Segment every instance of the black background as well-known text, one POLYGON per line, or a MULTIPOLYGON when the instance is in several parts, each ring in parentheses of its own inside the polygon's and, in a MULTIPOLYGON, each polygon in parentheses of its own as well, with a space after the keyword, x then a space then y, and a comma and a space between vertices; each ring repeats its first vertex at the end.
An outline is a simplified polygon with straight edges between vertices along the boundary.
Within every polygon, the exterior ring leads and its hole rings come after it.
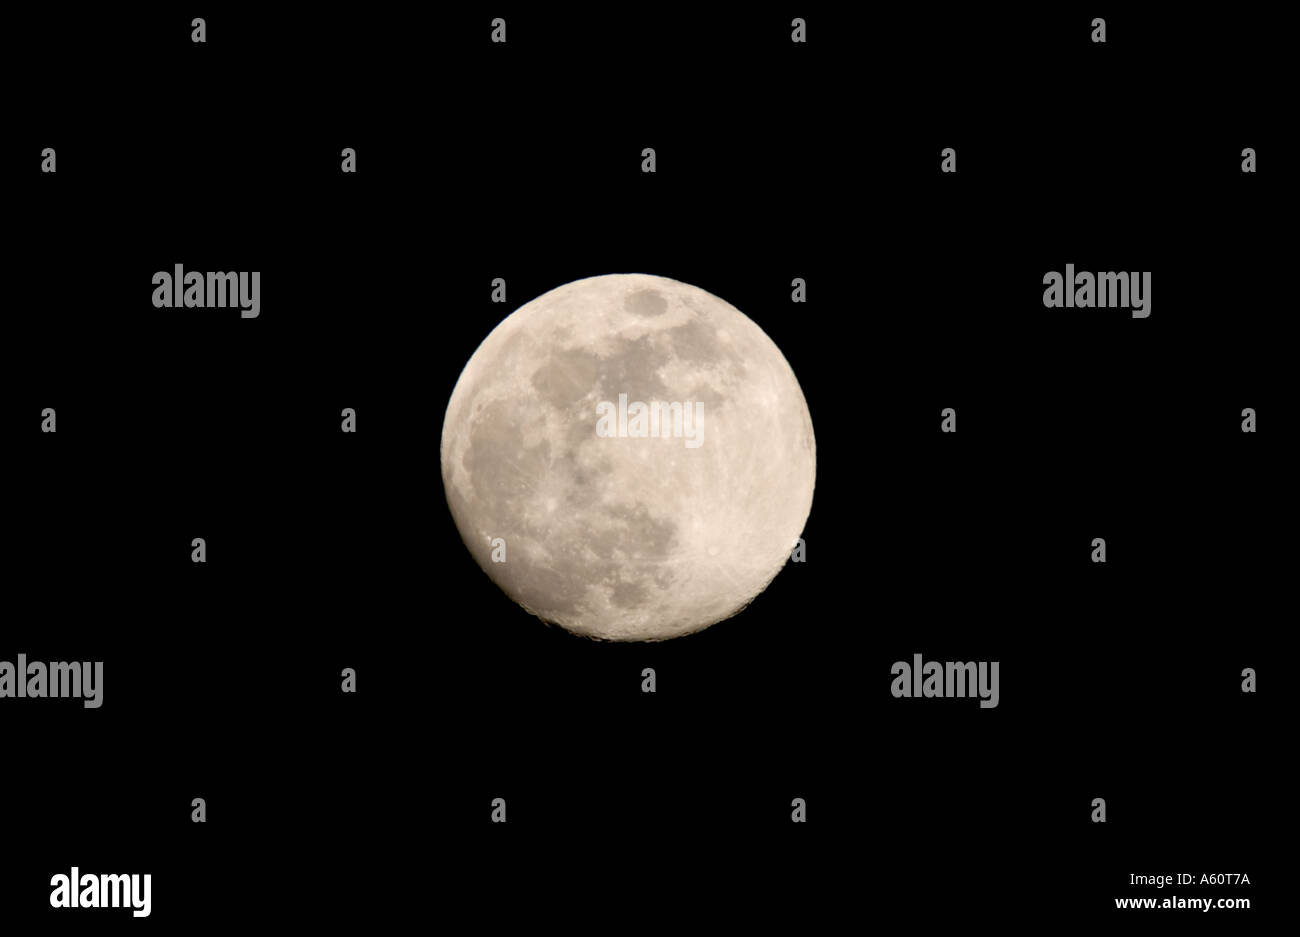
POLYGON ((0 802, 7 832, 0 881, 3 923, 189 931, 267 920, 386 932, 405 921, 503 927, 786 926, 814 933, 869 923, 1077 921, 1246 927, 1266 920, 1276 889, 1281 633, 1290 514, 1283 512, 1284 342, 1279 24, 1235 9, 1138 20, 1123 10, 862 12, 673 8, 555 12, 476 5, 448 12, 296 8, 276 19, 239 9, 25 13, 8 23, 4 65, 13 99, 4 149, 7 313, 0 357, 8 472, 1 660, 104 660, 104 705, 9 699, 0 704, 0 802), (804 564, 791 564, 743 615, 664 646, 596 645, 541 625, 500 594, 464 550, 445 505, 437 460, 442 414, 461 367, 497 321, 527 300, 575 278, 613 272, 650 272, 700 286, 739 307, 774 339, 800 379, 818 436, 818 477, 804 564), (178 262, 188 270, 261 270, 261 317, 244 321, 234 309, 153 309, 151 275, 178 262), (920 652, 929 660, 1000 660, 1002 702, 892 699, 890 665, 920 652), (1152 271, 1152 314, 1042 307, 1043 273, 1075 269, 1152 271), (153 915, 49 909, 49 877, 76 864, 85 872, 151 872, 153 915), (1251 897, 1250 912, 1116 912, 1113 898, 1166 893, 1251 897), (1253 884, 1237 890, 1133 889, 1129 874, 1247 872, 1253 884), (1261 671, 1259 695, 1239 692, 1244 666, 1261 671), (509 43, 489 43, 491 17, 507 17, 509 43), (809 43, 789 43, 791 17, 808 19, 809 43), (1239 172, 1243 146, 1259 151, 1260 173, 1239 172), (943 147, 958 149, 958 174, 938 172, 943 147), (357 409, 358 433, 339 433, 340 408, 357 409), (207 17, 207 44, 189 42, 192 16, 207 17), (58 173, 39 173, 42 147, 58 149, 58 173), (1090 43, 1092 16, 1107 17, 1108 43, 1090 43), (338 172, 342 147, 358 150, 358 173, 338 172), (342 667, 358 670, 358 693, 338 692, 342 667), (58 409, 58 434, 39 432, 44 406, 58 409), (191 798, 207 798, 208 823, 190 823, 191 798), (1245 406, 1258 410, 1260 433, 1239 432, 1245 406), (508 799, 509 823, 488 822, 496 796, 508 799), (792 278, 807 279, 808 303, 789 303, 792 278), (807 799, 808 823, 790 823, 791 798, 807 799), (657 669, 658 693, 640 693, 642 667, 657 669), (1107 799, 1108 823, 1090 823, 1092 797, 1107 799), (207 564, 189 562, 194 536, 207 538, 207 564), (939 433, 940 410, 952 406, 959 433, 939 433), (1089 562, 1095 536, 1107 538, 1108 563, 1089 562), (492 278, 507 279, 507 304, 490 302, 492 278), (639 171, 644 146, 657 149, 657 173, 639 171))

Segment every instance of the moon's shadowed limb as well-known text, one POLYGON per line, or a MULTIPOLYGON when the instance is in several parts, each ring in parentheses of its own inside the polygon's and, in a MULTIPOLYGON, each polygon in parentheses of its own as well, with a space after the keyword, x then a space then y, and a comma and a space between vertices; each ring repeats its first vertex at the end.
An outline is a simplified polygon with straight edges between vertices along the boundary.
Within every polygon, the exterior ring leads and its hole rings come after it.
POLYGON ((451 396, 442 433, 441 464, 448 504, 464 541, 485 571, 509 596, 533 614, 585 637, 616 641, 661 640, 697 631, 741 611, 780 571, 810 512, 815 475, 815 443, 809 412, 796 378, 775 344, 740 311, 703 290, 662 277, 630 274, 594 277, 569 283, 532 300, 500 323, 468 361, 451 396), (696 445, 688 445, 692 420, 676 423, 665 406, 658 435, 625 434, 599 435, 597 404, 618 405, 622 393, 630 416, 636 402, 678 404, 698 416, 696 445))

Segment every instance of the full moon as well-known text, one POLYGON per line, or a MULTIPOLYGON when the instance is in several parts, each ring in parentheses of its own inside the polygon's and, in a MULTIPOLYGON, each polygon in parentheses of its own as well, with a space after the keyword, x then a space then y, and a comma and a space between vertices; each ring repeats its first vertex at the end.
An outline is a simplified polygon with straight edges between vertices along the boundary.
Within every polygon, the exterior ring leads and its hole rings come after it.
POLYGON ((540 295, 504 319, 470 357, 450 397, 441 437, 441 468, 448 505, 461 537, 481 567, 507 595, 536 617, 587 638, 611 641, 660 641, 696 632, 738 613, 766 588, 789 558, 811 509, 815 476, 815 442, 809 410, 793 371, 773 341, 738 309, 700 288, 659 276, 619 273, 577 280, 540 295))

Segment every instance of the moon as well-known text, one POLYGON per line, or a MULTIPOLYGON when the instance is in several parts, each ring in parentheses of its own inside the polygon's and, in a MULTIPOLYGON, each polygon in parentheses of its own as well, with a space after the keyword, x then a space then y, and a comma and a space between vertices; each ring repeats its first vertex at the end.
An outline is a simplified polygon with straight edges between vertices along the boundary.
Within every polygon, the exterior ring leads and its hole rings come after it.
POLYGON ((451 394, 441 436, 441 469, 448 506, 462 539, 483 570, 508 596, 537 618, 583 637, 606 641, 660 641, 690 634, 737 614, 765 589, 787 561, 811 510, 815 478, 815 441, 809 409, 793 371, 773 341, 741 311, 702 288, 647 274, 611 274, 572 281, 535 298, 501 321, 470 357, 451 394))

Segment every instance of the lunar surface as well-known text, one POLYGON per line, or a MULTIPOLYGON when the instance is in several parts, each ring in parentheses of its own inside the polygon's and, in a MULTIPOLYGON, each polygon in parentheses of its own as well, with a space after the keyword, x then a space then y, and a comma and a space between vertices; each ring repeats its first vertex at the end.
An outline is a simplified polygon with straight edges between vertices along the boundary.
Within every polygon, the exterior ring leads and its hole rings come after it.
POLYGON ((735 307, 703 290, 668 278, 621 273, 572 281, 529 302, 499 323, 470 358, 452 392, 441 436, 441 466, 447 501, 460 534, 479 564, 501 589, 533 615, 584 637, 614 641, 658 641, 696 632, 739 612, 764 590, 786 562, 810 512, 815 478, 815 442, 809 410, 793 371, 770 338, 735 307))

